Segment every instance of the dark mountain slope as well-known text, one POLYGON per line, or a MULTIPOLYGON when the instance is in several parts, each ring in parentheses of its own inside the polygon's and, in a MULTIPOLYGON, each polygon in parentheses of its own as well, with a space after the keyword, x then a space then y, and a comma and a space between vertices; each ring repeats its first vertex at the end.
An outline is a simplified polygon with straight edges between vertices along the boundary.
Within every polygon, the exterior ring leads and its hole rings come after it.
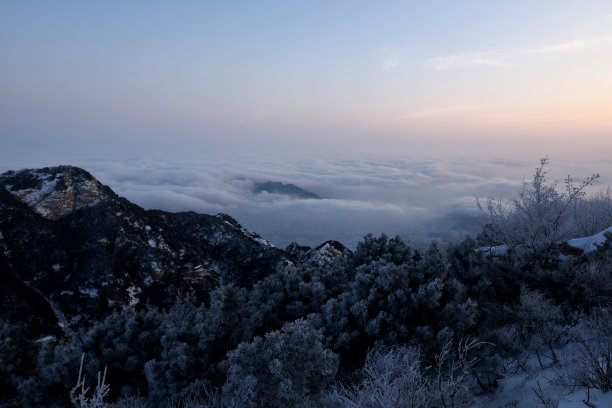
POLYGON ((65 325, 76 324, 82 319, 98 319, 114 309, 128 305, 139 307, 147 304, 168 307, 175 299, 193 291, 202 299, 222 281, 240 286, 247 286, 275 271, 279 263, 288 262, 292 256, 273 246, 259 236, 242 228, 234 219, 226 215, 211 216, 192 212, 174 213, 147 211, 118 196, 84 170, 69 166, 52 167, 0 174, 0 271, 3 295, 1 307, 6 310, 17 310, 11 305, 20 304, 21 315, 28 313, 41 319, 41 326, 54 326, 57 321, 65 325))

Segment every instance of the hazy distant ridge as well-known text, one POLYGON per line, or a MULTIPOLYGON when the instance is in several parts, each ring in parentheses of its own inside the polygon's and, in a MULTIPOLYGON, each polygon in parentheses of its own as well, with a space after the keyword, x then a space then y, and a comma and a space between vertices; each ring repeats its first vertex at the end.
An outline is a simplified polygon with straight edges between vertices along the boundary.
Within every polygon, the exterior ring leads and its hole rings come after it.
POLYGON ((321 199, 323 198, 314 193, 305 190, 299 187, 294 184, 287 184, 280 182, 267 181, 263 182, 256 182, 254 185, 253 192, 256 193, 266 192, 276 194, 280 194, 298 198, 311 199, 321 199))

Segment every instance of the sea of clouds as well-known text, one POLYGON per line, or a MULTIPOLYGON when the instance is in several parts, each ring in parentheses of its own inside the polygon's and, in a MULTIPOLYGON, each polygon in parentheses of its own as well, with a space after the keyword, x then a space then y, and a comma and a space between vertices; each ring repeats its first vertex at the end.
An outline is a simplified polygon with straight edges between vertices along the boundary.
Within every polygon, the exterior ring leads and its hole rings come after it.
MULTIPOLYGON (((476 197, 514 198, 523 181, 529 181, 539 160, 538 156, 520 159, 427 157, 333 156, 310 158, 239 157, 212 155, 127 155, 82 155, 51 154, 36 156, 25 155, 2 158, 1 171, 64 164, 71 164, 84 168, 120 195, 147 209, 160 209, 168 211, 194 211, 207 214, 226 213, 237 219, 243 226, 258 233, 279 247, 284 247, 293 241, 312 246, 327 240, 338 240, 353 249, 366 233, 399 235, 416 246, 422 246, 432 239, 453 240, 478 231, 480 226, 476 197), (253 192, 254 182, 275 181, 294 184, 323 198, 318 199, 301 199, 278 194, 253 192)), ((564 177, 571 173, 577 181, 598 171, 603 174, 595 190, 607 186, 612 175, 612 161, 580 162, 551 158, 550 180, 558 180, 562 187, 564 177)))

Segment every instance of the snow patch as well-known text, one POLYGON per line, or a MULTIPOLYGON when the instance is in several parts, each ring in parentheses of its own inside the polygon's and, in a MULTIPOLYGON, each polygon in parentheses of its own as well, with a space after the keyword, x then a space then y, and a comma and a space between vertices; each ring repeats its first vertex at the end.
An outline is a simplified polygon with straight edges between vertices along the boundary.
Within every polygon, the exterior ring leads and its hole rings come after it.
POLYGON ((318 249, 314 251, 311 258, 317 265, 321 266, 332 263, 335 259, 342 256, 342 252, 333 247, 330 243, 326 243, 325 245, 318 249))
POLYGON ((35 339, 35 343, 46 343, 52 341, 53 341, 57 338, 56 337, 52 335, 48 335, 48 336, 43 337, 36 340, 35 339))
POLYGON ((508 245, 498 245, 500 246, 495 246, 481 247, 476 249, 477 254, 478 253, 482 253, 486 256, 500 256, 507 255, 509 249, 508 245))
POLYGON ((273 244, 272 244, 268 241, 262 238, 258 237, 254 237, 253 240, 263 246, 272 247, 273 247, 273 244))
POLYGON ((92 288, 79 288, 79 292, 92 298, 97 298, 98 296, 98 289, 92 288))
POLYGON ((139 302, 138 296, 141 292, 142 294, 142 289, 138 287, 134 286, 130 286, 127 290, 129 301, 130 306, 134 306, 138 304, 139 302))
POLYGON ((579 249, 586 253, 595 251, 607 241, 606 234, 612 234, 612 227, 608 228, 594 235, 586 237, 573 239, 567 241, 567 244, 572 247, 579 249))
MULTIPOLYGON (((587 391, 585 387, 573 387, 558 385, 556 380, 557 374, 557 365, 545 368, 540 368, 536 355, 532 355, 523 365, 528 369, 515 374, 510 374, 498 381, 498 388, 493 394, 479 396, 473 406, 480 408, 531 407, 543 407, 544 405, 538 403, 536 390, 541 390, 545 396, 550 396, 553 401, 558 401, 558 405, 551 404, 557 408, 575 408, 587 406, 582 401, 587 399, 587 391)), ((596 407, 612 407, 612 392, 603 393, 599 390, 590 389, 590 402, 596 407)), ((575 344, 569 344, 557 352, 562 355, 571 351, 575 344)))

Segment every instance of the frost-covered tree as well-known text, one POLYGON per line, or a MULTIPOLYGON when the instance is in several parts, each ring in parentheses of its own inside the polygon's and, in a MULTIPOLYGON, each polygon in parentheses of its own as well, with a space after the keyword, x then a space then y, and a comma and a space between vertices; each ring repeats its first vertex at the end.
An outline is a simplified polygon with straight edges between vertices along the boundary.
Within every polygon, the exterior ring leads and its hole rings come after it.
POLYGON ((58 398, 67 398, 79 371, 79 362, 84 352, 86 356, 82 373, 84 377, 95 378, 101 367, 107 367, 107 381, 114 385, 109 396, 113 399, 120 395, 134 395, 147 389, 144 368, 146 362, 160 355, 160 328, 162 317, 157 311, 151 310, 134 311, 128 308, 113 313, 104 320, 93 325, 88 329, 82 328, 69 339, 56 344, 50 343, 43 346, 38 357, 38 373, 25 387, 33 391, 27 393, 33 398, 44 398, 49 395, 58 398))
POLYGON ((449 338, 460 337, 475 326, 478 313, 477 302, 468 298, 465 286, 452 276, 446 255, 436 242, 417 260, 412 256, 393 257, 391 253, 408 253, 406 245, 397 240, 393 240, 394 251, 387 248, 389 242, 383 235, 378 240, 368 236, 362 246, 360 258, 364 262, 355 268, 354 277, 346 291, 336 298, 328 300, 322 307, 320 312, 309 317, 315 326, 323 329, 325 345, 343 356, 352 356, 341 361, 346 369, 357 368, 361 359, 365 358, 368 349, 376 345, 392 345, 411 342, 421 343, 431 350, 439 349, 449 338))
POLYGON ((359 265, 364 264, 368 264, 376 260, 384 260, 389 263, 393 263, 397 265, 406 263, 419 254, 414 253, 410 247, 397 236, 390 239, 387 235, 383 233, 379 237, 375 237, 371 234, 367 234, 362 241, 358 243, 354 256, 354 262, 359 265))
POLYGON ((197 305, 194 297, 190 295, 183 301, 178 301, 165 315, 160 327, 160 336, 161 350, 159 356, 145 363, 144 370, 148 387, 148 396, 152 398, 172 400, 200 393, 206 385, 214 367, 211 363, 209 353, 202 339, 206 337, 206 309, 203 304, 197 305))
POLYGON ((227 367, 227 380, 222 389, 222 397, 225 406, 246 407, 316 407, 322 404, 321 393, 334 379, 338 363, 337 356, 322 345, 320 333, 312 329, 304 319, 285 324, 281 330, 271 332, 262 337, 255 337, 253 341, 240 344, 237 349, 228 354, 227 367))

